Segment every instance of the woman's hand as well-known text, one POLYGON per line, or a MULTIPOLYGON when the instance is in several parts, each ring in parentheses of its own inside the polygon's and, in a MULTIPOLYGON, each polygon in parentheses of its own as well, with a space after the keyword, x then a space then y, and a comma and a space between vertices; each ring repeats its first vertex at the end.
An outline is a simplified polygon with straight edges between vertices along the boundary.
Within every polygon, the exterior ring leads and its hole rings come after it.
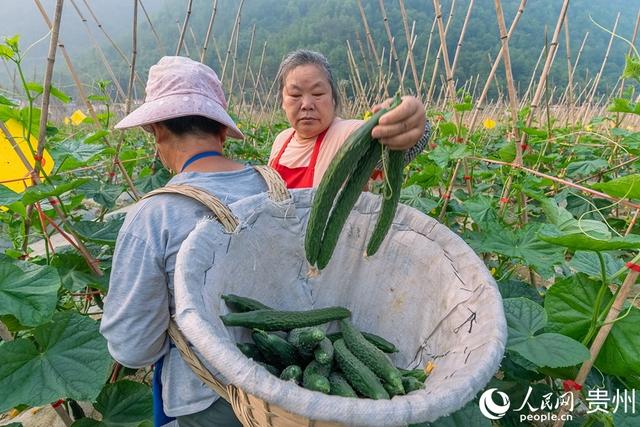
MULTIPOLYGON (((424 106, 420 100, 413 96, 403 96, 400 104, 394 109, 381 117, 377 126, 373 128, 371 136, 378 140, 393 150, 406 150, 413 147, 423 134, 426 120, 424 106)), ((382 103, 375 106, 371 109, 374 113, 382 108, 390 105, 392 98, 389 98, 382 103)))

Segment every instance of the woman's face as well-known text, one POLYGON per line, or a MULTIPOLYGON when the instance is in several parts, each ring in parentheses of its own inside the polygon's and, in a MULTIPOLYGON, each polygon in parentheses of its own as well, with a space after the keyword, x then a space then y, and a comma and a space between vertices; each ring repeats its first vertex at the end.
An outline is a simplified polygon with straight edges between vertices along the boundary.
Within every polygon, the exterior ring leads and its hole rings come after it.
POLYGON ((282 106, 289 122, 301 138, 310 138, 316 136, 329 127, 335 116, 335 107, 331 87, 326 74, 320 67, 312 64, 307 64, 296 67, 287 74, 284 85, 282 106))

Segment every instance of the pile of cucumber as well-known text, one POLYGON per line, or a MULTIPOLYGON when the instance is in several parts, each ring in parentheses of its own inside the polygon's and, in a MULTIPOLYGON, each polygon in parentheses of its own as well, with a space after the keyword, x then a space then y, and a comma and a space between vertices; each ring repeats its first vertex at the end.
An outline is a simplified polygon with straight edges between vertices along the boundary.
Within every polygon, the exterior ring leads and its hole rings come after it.
POLYGON ((386 184, 383 190, 383 200, 373 232, 369 239, 366 251, 367 257, 375 254, 389 230, 397 208, 403 179, 404 159, 404 151, 393 151, 385 147, 371 137, 371 131, 378 123, 380 117, 401 103, 401 97, 397 94, 389 108, 382 108, 360 127, 353 132, 337 152, 318 186, 310 213, 305 236, 305 252, 308 262, 321 270, 327 265, 332 255, 343 227, 354 205, 381 158, 386 184))
POLYGON ((332 307, 303 311, 285 311, 275 310, 251 298, 228 294, 221 297, 233 312, 219 317, 226 326, 237 326, 251 329, 253 342, 236 344, 242 353, 264 367, 273 374, 286 381, 292 381, 310 390, 346 397, 359 397, 377 399, 387 399, 423 388, 427 375, 423 369, 406 370, 395 367, 385 353, 393 353, 399 351, 392 343, 374 334, 359 331, 350 321, 350 311, 342 307, 332 307), (340 332, 327 335, 325 331, 328 322, 339 321, 340 332))

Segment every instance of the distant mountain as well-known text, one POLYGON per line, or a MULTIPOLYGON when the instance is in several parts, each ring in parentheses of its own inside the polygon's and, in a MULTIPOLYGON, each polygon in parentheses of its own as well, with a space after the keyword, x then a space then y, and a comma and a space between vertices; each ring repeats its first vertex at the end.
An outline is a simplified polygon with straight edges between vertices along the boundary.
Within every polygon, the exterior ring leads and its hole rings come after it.
MULTIPOLYGON (((327 55, 338 79, 349 80, 349 67, 347 59, 347 40, 353 50, 362 78, 366 80, 366 67, 374 64, 373 56, 369 52, 363 23, 355 0, 253 0, 244 2, 240 17, 240 30, 236 54, 236 71, 244 70, 251 41, 252 29, 256 26, 249 66, 257 74, 263 46, 266 50, 261 72, 271 83, 283 54, 302 47, 318 50, 327 55)), ((571 59, 575 60, 584 38, 588 34, 574 80, 586 82, 600 69, 611 35, 595 26, 590 17, 605 28, 612 29, 618 12, 620 16, 616 32, 625 38, 631 39, 640 5, 637 0, 572 0, 568 11, 571 59)), ((521 94, 526 90, 538 58, 545 45, 550 44, 562 0, 529 0, 510 44, 513 72, 521 94)), ((499 49, 499 36, 493 0, 475 0, 456 68, 456 78, 460 86, 479 75, 481 83, 499 49)), ((187 5, 187 0, 144 0, 144 4, 160 37, 159 44, 141 10, 139 18, 137 70, 143 80, 149 67, 164 54, 174 54, 187 5)), ((67 0, 63 33, 86 82, 110 76, 72 8, 71 2, 67 0)), ((239 4, 238 0, 218 0, 211 43, 205 60, 221 74, 239 4)), ((105 22, 105 27, 126 56, 130 55, 132 0, 90 1, 105 22)), ((408 18, 408 29, 415 28, 416 41, 413 50, 419 76, 421 75, 434 15, 432 2, 427 0, 404 0, 408 18)), ((190 25, 181 54, 199 58, 214 0, 193 0, 190 25)), ((361 0, 378 54, 385 51, 385 68, 389 65, 389 44, 378 0, 361 0)), ((614 39, 599 89, 607 93, 615 85, 622 70, 628 45, 620 39, 614 39)), ((386 0, 384 4, 402 69, 406 58, 407 44, 398 0, 386 0)), ((111 66, 125 88, 129 67, 92 21, 88 21, 93 35, 100 41, 111 66)), ((453 59, 469 0, 457 0, 447 38, 449 58, 453 59)), ((567 81, 567 65, 564 32, 561 32, 559 49, 552 72, 550 86, 565 86, 567 81)), ((439 42, 437 27, 434 31, 424 80, 428 83, 439 42)), ((519 0, 503 0, 505 19, 509 26, 519 4, 519 0)), ((28 25, 15 23, 7 27, 0 16, 1 31, 27 29, 28 25)), ((452 0, 442 0, 444 19, 448 17, 452 0)), ((404 79, 407 86, 413 88, 412 72, 408 68, 404 79)), ((23 2, 1 0, 16 11, 23 2)), ((225 78, 229 79, 233 61, 229 58, 225 78)), ((80 6, 84 6, 83 0, 73 0, 80 6)), ((395 63, 389 68, 395 75, 395 63)), ((499 73, 498 81, 505 82, 499 73)), ((37 57, 44 65, 44 57, 37 57)))

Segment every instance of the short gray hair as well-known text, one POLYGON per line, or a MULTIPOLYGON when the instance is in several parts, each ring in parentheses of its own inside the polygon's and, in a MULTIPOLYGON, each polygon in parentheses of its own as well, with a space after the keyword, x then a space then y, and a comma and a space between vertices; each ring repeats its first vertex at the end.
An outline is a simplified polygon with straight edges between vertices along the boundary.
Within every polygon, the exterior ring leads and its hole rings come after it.
POLYGON ((282 101, 282 95, 287 75, 294 69, 300 66, 310 64, 315 65, 325 72, 332 91, 332 97, 337 111, 339 104, 339 98, 337 88, 332 74, 331 67, 326 57, 322 54, 318 52, 304 49, 299 49, 287 54, 280 64, 277 76, 279 87, 279 91, 278 96, 280 101, 282 101))

